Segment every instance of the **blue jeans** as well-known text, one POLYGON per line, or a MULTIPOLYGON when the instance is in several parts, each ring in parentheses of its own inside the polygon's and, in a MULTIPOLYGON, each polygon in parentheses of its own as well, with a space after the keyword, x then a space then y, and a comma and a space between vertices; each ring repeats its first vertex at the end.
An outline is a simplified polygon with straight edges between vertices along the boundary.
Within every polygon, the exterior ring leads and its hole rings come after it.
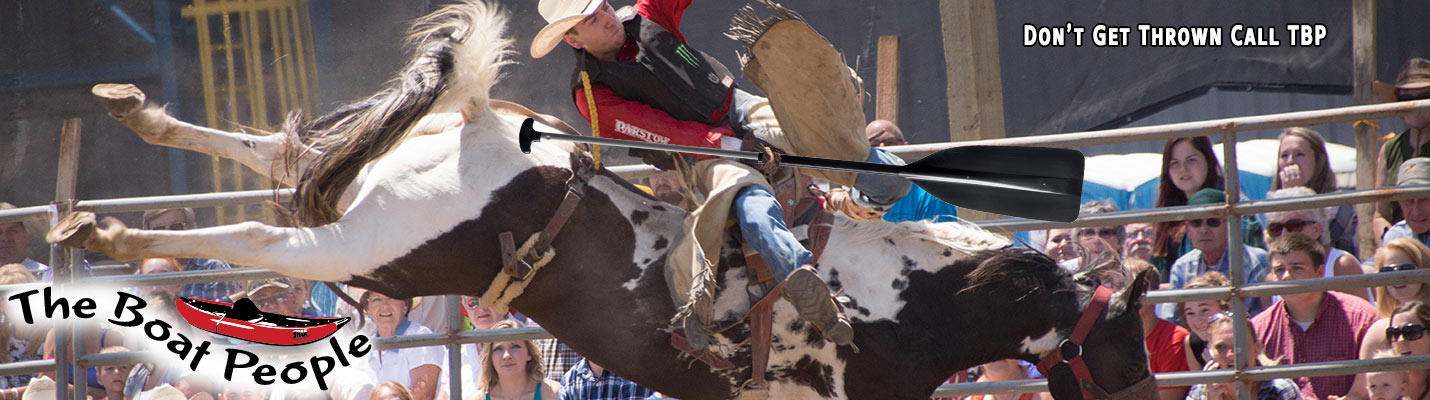
MULTIPOLYGON (((877 174, 858 174, 851 197, 862 207, 885 211, 905 196, 912 183, 903 177, 877 174)), ((766 99, 736 88, 731 107, 727 114, 731 126, 744 138, 762 128, 750 125, 749 109, 756 103, 766 99)), ((871 148, 865 162, 889 165, 905 165, 903 160, 881 149, 871 148)))
POLYGON ((769 189, 762 186, 754 185, 742 188, 737 194, 732 208, 746 243, 758 251, 776 280, 782 281, 797 268, 807 263, 812 257, 812 253, 797 240, 784 223, 781 206, 769 189))

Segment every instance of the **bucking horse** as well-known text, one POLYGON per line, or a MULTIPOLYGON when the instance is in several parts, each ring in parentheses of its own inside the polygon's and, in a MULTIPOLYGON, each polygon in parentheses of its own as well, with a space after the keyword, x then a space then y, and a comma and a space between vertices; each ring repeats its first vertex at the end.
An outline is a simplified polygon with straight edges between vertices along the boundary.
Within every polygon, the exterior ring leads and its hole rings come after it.
MULTIPOLYGON (((126 260, 160 257, 213 258, 305 279, 340 282, 398 297, 450 294, 482 295, 504 272, 502 234, 510 231, 517 240, 539 236, 549 250, 541 272, 525 275, 524 289, 510 303, 578 353, 643 386, 683 400, 739 398, 752 380, 751 329, 736 323, 754 303, 745 289, 752 278, 738 249, 724 251, 716 272, 715 319, 731 327, 714 332, 706 350, 735 366, 721 369, 695 360, 670 344, 677 311, 662 270, 688 212, 652 197, 610 171, 590 167, 580 145, 563 142, 538 142, 527 155, 518 150, 518 128, 533 112, 488 96, 510 56, 511 40, 503 36, 507 17, 493 5, 476 0, 446 7, 416 21, 410 38, 415 55, 380 92, 310 121, 294 112, 278 133, 215 130, 178 121, 157 106, 146 107, 143 93, 129 85, 100 84, 93 90, 113 116, 150 143, 230 158, 295 189, 296 228, 252 222, 184 231, 140 230, 84 212, 68 215, 47 235, 48 240, 126 260), (548 227, 557 214, 566 216, 554 233, 548 227)), ((1149 398, 1154 392, 1137 311, 1147 288, 1140 276, 1115 294, 1091 276, 1069 274, 1043 253, 1011 246, 1009 240, 965 223, 856 221, 837 214, 816 269, 842 295, 855 331, 854 346, 837 347, 826 342, 784 302, 774 303, 764 393, 779 399, 926 399, 953 373, 990 361, 1011 358, 1042 362, 1053 398, 1149 398)), ((540 127, 551 130, 561 123, 547 119, 540 127)))

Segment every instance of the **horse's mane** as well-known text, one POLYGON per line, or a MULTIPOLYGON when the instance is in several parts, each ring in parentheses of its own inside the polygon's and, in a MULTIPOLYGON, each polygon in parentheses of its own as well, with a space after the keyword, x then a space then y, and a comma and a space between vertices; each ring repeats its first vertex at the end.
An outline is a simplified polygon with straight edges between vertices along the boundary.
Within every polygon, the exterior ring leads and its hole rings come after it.
POLYGON ((414 22, 407 39, 415 51, 414 57, 377 94, 342 107, 305 125, 299 112, 291 114, 283 129, 285 135, 300 137, 308 149, 288 148, 283 158, 291 163, 300 155, 314 149, 318 155, 308 170, 304 171, 292 199, 297 221, 300 225, 317 226, 336 221, 342 214, 337 205, 343 193, 365 165, 383 156, 396 147, 421 118, 431 112, 462 112, 471 118, 482 115, 487 108, 488 94, 509 54, 511 40, 503 36, 507 17, 494 5, 471 1, 445 7, 414 22))
POLYGON ((906 221, 895 223, 888 222, 881 219, 862 221, 847 218, 839 213, 833 225, 857 241, 871 241, 889 238, 898 241, 905 238, 929 241, 941 246, 949 247, 966 252, 970 252, 1005 247, 1010 244, 1009 240, 962 220, 944 222, 920 221, 906 221))
POLYGON ((1019 300, 1043 290, 1059 290, 1068 288, 1060 283, 1070 275, 1058 265, 1055 260, 1043 253, 1032 249, 1016 247, 982 253, 986 258, 972 271, 966 276, 967 284, 960 292, 988 290, 1009 291, 1016 293, 1019 300))

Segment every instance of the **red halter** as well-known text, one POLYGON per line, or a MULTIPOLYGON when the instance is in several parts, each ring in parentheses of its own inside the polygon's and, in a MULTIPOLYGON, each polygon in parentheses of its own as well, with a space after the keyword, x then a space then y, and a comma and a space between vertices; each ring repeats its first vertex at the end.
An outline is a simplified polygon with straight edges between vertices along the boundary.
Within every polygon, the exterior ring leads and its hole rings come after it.
POLYGON ((1051 369, 1060 364, 1066 364, 1071 369, 1079 384, 1084 399, 1149 398, 1156 390, 1155 381, 1152 375, 1118 392, 1110 394, 1094 382, 1093 378, 1082 357, 1082 345, 1088 335, 1105 309, 1110 299, 1112 290, 1099 285, 1094 293, 1090 302, 1083 312, 1071 335, 1060 343, 1057 348, 1039 361, 1036 368, 1045 376, 1050 376, 1051 369))

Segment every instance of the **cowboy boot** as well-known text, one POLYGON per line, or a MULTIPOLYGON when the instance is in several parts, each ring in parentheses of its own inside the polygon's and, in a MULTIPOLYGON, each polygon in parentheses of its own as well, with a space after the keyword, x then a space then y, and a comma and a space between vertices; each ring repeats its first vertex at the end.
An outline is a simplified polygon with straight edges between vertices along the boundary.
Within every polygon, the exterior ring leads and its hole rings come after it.
POLYGON ((790 273, 784 282, 783 297, 793 305, 801 317, 815 327, 817 331, 827 339, 837 345, 850 345, 854 334, 849 320, 840 310, 827 285, 817 274, 812 266, 806 265, 790 273))

